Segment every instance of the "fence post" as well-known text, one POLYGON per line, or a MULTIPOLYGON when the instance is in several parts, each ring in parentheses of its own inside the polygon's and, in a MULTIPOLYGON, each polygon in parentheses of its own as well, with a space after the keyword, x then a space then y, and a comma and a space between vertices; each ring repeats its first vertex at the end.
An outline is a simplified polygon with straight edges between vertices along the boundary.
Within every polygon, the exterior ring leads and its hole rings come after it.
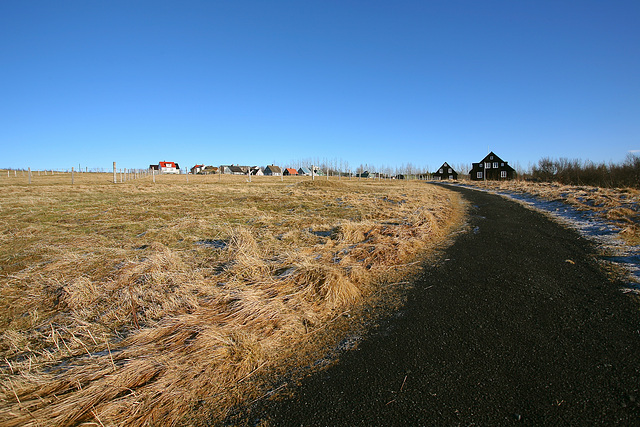
POLYGON ((71 184, 74 185, 74 167, 72 167, 71 170, 71 184))
POLYGON ((314 165, 311 165, 311 171, 312 181, 316 180, 315 179, 315 176, 314 165))
POLYGON ((113 165, 113 182, 114 184, 117 183, 116 168, 116 163, 114 160, 113 165))
POLYGON ((28 171, 28 183, 31 184, 31 169, 29 166, 28 171))
POLYGON ((155 169, 152 169, 152 173, 153 181, 154 185, 156 183, 155 174, 155 169))

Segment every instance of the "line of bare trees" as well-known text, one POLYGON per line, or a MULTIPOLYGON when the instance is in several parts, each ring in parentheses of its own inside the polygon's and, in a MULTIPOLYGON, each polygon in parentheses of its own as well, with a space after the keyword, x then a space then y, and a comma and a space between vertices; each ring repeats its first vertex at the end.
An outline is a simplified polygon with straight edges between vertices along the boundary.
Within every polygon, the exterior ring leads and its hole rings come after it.
POLYGON ((285 167, 293 167, 297 169, 303 166, 308 167, 312 165, 324 171, 328 171, 331 176, 354 174, 360 174, 366 171, 381 174, 388 177, 400 175, 400 174, 408 176, 423 175, 430 173, 429 165, 416 165, 412 163, 407 163, 399 166, 381 165, 377 165, 366 163, 362 163, 356 166, 350 165, 348 161, 336 158, 329 159, 325 158, 314 157, 294 160, 286 162, 274 163, 288 165, 285 167))
POLYGON ((629 153, 623 163, 601 163, 597 164, 590 161, 563 158, 555 159, 546 157, 538 161, 538 164, 532 167, 531 178, 536 181, 556 182, 569 185, 587 185, 603 187, 629 187, 640 188, 640 156, 629 153))

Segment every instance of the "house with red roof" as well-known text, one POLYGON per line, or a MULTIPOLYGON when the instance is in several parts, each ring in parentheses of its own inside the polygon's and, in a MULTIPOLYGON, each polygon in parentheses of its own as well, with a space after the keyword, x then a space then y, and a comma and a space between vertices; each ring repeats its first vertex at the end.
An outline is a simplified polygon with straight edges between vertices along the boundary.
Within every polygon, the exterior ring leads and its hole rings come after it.
POLYGON ((159 161, 159 172, 162 174, 178 174, 180 173, 180 169, 178 164, 174 162, 161 161, 160 163, 159 161))
POLYGON ((291 176, 298 175, 298 171, 294 168, 285 168, 283 174, 283 175, 287 176, 291 176))

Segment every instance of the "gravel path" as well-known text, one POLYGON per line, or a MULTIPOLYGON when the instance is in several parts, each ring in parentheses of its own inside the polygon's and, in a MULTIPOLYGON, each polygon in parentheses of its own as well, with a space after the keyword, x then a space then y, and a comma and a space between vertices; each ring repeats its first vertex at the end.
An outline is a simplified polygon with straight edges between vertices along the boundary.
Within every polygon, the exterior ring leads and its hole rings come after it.
POLYGON ((472 205, 469 232, 459 236, 438 265, 425 270, 402 311, 380 323, 355 350, 344 353, 337 364, 326 370, 307 376, 288 400, 262 403, 249 423, 266 422, 271 425, 335 426, 406 425, 586 425, 601 424, 640 425, 640 305, 619 291, 623 283, 612 282, 599 268, 591 245, 574 231, 563 228, 542 215, 498 196, 462 188, 457 188, 472 205))

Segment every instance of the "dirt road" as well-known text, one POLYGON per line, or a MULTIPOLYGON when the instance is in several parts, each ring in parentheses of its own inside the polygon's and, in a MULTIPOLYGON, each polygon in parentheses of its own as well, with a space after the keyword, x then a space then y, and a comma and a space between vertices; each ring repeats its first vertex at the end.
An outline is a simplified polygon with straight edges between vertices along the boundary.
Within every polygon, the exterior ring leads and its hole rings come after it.
POLYGON ((271 425, 335 426, 408 425, 584 425, 602 424, 640 425, 640 305, 619 290, 624 284, 611 281, 599 268, 591 245, 574 231, 565 229, 541 215, 496 195, 458 188, 471 205, 469 232, 462 234, 448 250, 439 265, 429 267, 411 292, 406 307, 394 316, 384 320, 353 350, 345 353, 337 364, 326 370, 306 377, 291 400, 264 403, 252 413, 250 423, 266 421, 271 425))

